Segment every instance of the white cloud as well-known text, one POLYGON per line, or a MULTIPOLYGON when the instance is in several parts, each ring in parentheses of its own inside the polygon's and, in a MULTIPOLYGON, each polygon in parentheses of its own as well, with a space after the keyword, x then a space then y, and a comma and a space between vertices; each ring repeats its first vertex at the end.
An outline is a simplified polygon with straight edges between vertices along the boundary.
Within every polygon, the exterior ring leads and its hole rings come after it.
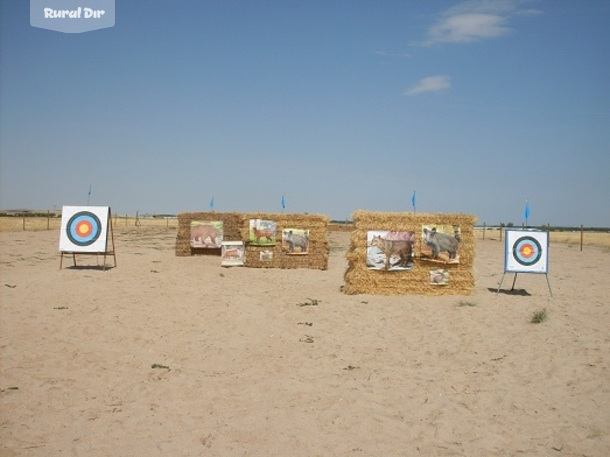
POLYGON ((422 44, 427 46, 442 43, 468 43, 503 36, 512 30, 508 24, 511 18, 515 16, 533 15, 539 12, 529 9, 520 9, 521 5, 528 0, 471 0, 459 4, 441 13, 434 25, 429 28, 426 39, 422 44))
POLYGON ((419 82, 412 86, 404 92, 405 95, 410 96, 416 95, 421 93, 430 92, 435 92, 451 88, 451 81, 449 76, 443 75, 438 75, 436 76, 431 76, 423 78, 419 82))

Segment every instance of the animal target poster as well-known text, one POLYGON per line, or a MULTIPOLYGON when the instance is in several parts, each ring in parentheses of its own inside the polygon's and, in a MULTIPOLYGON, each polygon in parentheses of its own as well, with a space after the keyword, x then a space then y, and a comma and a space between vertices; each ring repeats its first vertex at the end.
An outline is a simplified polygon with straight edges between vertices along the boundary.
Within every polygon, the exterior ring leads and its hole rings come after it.
POLYGON ((392 271, 401 270, 411 270, 413 267, 413 247, 416 241, 415 232, 409 231, 402 232, 398 231, 367 231, 367 251, 366 264, 368 269, 392 271))
POLYGON ((190 228, 190 246, 193 248, 198 248, 219 249, 222 247, 223 237, 223 221, 192 221, 190 228))
POLYGON ((282 252, 291 255, 303 255, 308 254, 309 242, 309 230, 296 228, 287 228, 282 231, 282 252))
POLYGON ((459 262, 460 227, 451 225, 424 225, 422 228, 422 238, 420 258, 428 261, 454 264, 460 263, 459 262))
POLYGON ((544 231, 524 230, 507 230, 505 241, 505 272, 524 273, 540 273, 544 274, 548 273, 548 233, 544 231))
POLYGON ((221 262, 221 266, 244 266, 245 250, 243 241, 222 241, 221 262))
POLYGON ((63 206, 60 234, 59 249, 61 252, 78 253, 107 253, 108 229, 110 217, 110 207, 84 206, 63 206))
POLYGON ((250 219, 249 224, 249 241, 251 245, 264 246, 275 246, 276 242, 276 229, 277 225, 275 221, 260 219, 250 219))

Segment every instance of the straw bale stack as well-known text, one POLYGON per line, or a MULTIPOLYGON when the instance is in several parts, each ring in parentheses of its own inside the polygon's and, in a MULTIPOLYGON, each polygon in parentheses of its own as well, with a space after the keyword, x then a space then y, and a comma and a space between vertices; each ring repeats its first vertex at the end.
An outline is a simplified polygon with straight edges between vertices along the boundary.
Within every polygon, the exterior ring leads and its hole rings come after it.
POLYGON ((327 238, 328 217, 321 215, 264 213, 229 213, 207 212, 190 212, 178 214, 179 224, 177 234, 175 250, 177 256, 208 255, 220 255, 219 249, 192 249, 190 245, 190 227, 192 221, 223 221, 223 241, 243 241, 246 247, 245 266, 257 268, 306 268, 326 270, 328 266, 329 244, 327 238), (249 243, 250 219, 262 219, 276 222, 276 244, 271 246, 256 246, 249 243), (286 254, 282 249, 282 233, 283 229, 301 229, 309 231, 309 238, 307 254, 297 255, 286 254), (265 260, 265 255, 261 256, 261 252, 271 252, 271 257, 265 260))
POLYGON ((351 235, 350 249, 347 254, 348 266, 344 276, 345 284, 343 291, 348 294, 402 295, 406 294, 427 295, 471 295, 474 288, 474 276, 473 271, 475 246, 474 231, 475 216, 460 214, 392 213, 357 211, 353 214, 354 228, 351 235), (370 231, 414 232, 416 239, 413 250, 414 258, 412 270, 389 271, 369 269, 366 264, 367 258, 367 233, 370 231), (438 226, 458 226, 460 231, 459 252, 459 263, 452 263, 428 259, 421 255, 422 248, 427 249, 422 236, 423 227, 435 227, 438 226), (431 283, 431 271, 440 269, 447 272, 449 279, 445 285, 435 285, 431 283))
POLYGON ((242 232, 242 239, 246 242, 249 238, 249 220, 254 219, 273 220, 276 224, 277 241, 275 246, 258 246, 247 243, 245 266, 259 268, 305 268, 325 270, 328 268, 329 245, 327 237, 328 217, 323 215, 263 213, 248 213, 243 215, 242 232), (284 253, 282 249, 282 233, 284 229, 303 229, 309 231, 309 240, 307 254, 301 255, 292 255, 284 253), (273 257, 268 260, 263 260, 260 253, 265 251, 271 251, 273 257))
POLYGON ((209 255, 220 255, 220 249, 194 249, 190 247, 191 226, 191 222, 196 221, 223 221, 223 241, 241 241, 242 214, 238 213, 223 213, 211 211, 212 212, 188 212, 178 214, 178 226, 175 249, 176 256, 209 255))

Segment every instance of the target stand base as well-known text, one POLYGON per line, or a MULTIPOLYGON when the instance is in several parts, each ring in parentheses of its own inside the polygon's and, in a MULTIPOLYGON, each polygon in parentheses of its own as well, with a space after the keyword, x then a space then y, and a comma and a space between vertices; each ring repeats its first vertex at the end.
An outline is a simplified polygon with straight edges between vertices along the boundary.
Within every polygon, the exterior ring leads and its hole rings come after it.
POLYGON ((117 264, 116 259, 116 255, 114 251, 111 251, 99 253, 87 253, 67 251, 61 251, 60 264, 60 271, 63 266, 63 258, 64 254, 67 255, 72 255, 73 262, 73 266, 77 268, 76 256, 79 255, 89 255, 87 256, 95 255, 97 260, 97 267, 99 268, 100 265, 99 260, 99 256, 103 254, 102 270, 105 271, 107 267, 107 261, 106 263, 107 256, 112 256, 114 260, 114 264, 113 267, 116 268, 117 264))
MULTIPOLYGON (((548 289, 551 297, 553 296, 548 275, 549 274, 545 274, 545 275, 547 282, 548 289)), ((500 281, 496 294, 499 294, 501 287, 503 281, 506 274, 506 272, 504 272, 500 281)), ((516 281, 518 273, 515 273, 512 286, 510 290, 513 291, 515 288, 516 281)))

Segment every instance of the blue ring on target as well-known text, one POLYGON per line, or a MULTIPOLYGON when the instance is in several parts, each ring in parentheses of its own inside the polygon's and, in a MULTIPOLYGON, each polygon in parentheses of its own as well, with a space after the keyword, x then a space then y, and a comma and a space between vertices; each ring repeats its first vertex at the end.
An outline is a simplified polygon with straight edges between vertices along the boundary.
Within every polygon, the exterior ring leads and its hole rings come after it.
POLYGON ((534 238, 527 235, 516 240, 513 246, 513 256, 518 263, 524 266, 531 266, 536 264, 540 259, 542 255, 542 248, 539 242, 534 238))
POLYGON ((66 233, 69 240, 74 244, 78 246, 88 246, 94 243, 100 236, 102 227, 99 219, 95 214, 88 211, 81 211, 74 214, 68 221, 66 228, 66 233), (82 230, 83 226, 87 230, 82 230))

